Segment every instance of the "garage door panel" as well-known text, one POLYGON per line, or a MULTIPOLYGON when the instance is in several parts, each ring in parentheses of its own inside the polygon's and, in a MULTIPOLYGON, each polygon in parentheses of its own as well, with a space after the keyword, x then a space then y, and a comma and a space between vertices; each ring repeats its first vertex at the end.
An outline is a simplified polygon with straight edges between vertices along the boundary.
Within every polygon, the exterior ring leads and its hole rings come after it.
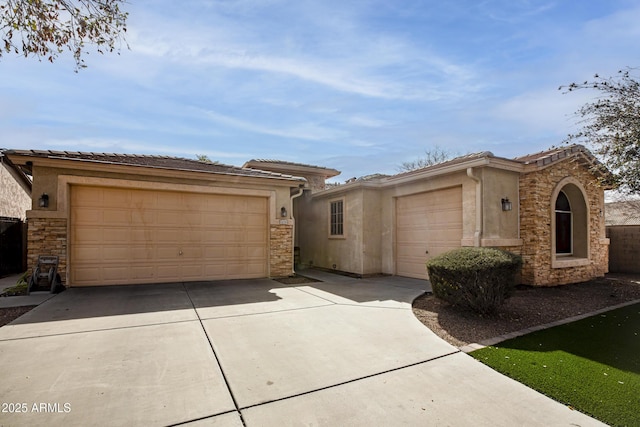
POLYGON ((102 222, 114 225, 131 225, 132 219, 131 211, 126 209, 114 209, 113 208, 109 209, 103 210, 102 217, 102 222))
POLYGON ((250 244, 254 244, 257 243, 262 244, 264 240, 264 232, 261 230, 248 230, 246 234, 246 242, 250 244))
POLYGON ((207 280, 246 277, 265 277, 268 273, 268 231, 267 198, 257 197, 220 195, 109 188, 74 186, 71 192, 70 284, 75 285, 90 285, 145 283, 191 280, 207 280))
POLYGON ((155 248, 143 247, 139 247, 135 246, 131 254, 131 260, 141 262, 148 261, 152 261, 157 259, 157 251, 155 248))
POLYGON ((134 280, 146 280, 154 278, 154 273, 155 267, 147 265, 143 266, 136 266, 131 266, 131 275, 134 280))
POLYGON ((74 247, 71 252, 72 259, 77 260, 81 262, 85 262, 101 258, 102 252, 102 247, 98 246, 84 246, 82 247, 74 247))
POLYGON ((95 233, 95 237, 101 239, 103 243, 109 244, 112 243, 124 242, 128 242, 132 241, 132 235, 131 228, 115 227, 111 227, 107 228, 101 228, 87 229, 87 233, 95 233))
POLYGON ((180 241, 181 233, 179 229, 157 228, 153 231, 156 233, 156 239, 155 239, 158 243, 165 244, 172 244, 176 247, 180 245, 180 241))
POLYGON ((137 208, 131 211, 131 225, 136 226, 143 226, 147 224, 152 224, 157 222, 156 212, 150 211, 147 206, 145 209, 141 208, 137 208))
POLYGON ((441 190, 396 198, 396 274, 409 277, 422 278, 427 278, 426 262, 431 258, 452 249, 460 247, 462 236, 462 187, 456 187, 448 189, 441 190))
POLYGON ((203 256, 204 258, 209 260, 224 259, 225 255, 225 250, 224 246, 206 246, 204 247, 203 248, 203 256))
POLYGON ((243 259, 243 260, 247 258, 247 251, 245 247, 231 246, 227 246, 226 249, 225 253, 226 257, 238 259, 238 258, 243 259))
POLYGON ((102 248, 102 260, 107 262, 111 262, 128 263, 132 256, 132 252, 130 248, 126 246, 122 246, 114 247, 107 246, 102 248))

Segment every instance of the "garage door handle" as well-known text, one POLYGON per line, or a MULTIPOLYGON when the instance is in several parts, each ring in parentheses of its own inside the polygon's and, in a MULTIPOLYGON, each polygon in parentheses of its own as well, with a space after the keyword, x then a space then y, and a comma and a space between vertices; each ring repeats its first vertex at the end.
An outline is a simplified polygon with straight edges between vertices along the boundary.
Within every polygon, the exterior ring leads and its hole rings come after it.
POLYGON ((425 254, 429 254, 429 251, 427 250, 426 249, 425 254))
POLYGON ((182 254, 183 256, 183 252, 181 249, 179 252, 180 257, 182 254))

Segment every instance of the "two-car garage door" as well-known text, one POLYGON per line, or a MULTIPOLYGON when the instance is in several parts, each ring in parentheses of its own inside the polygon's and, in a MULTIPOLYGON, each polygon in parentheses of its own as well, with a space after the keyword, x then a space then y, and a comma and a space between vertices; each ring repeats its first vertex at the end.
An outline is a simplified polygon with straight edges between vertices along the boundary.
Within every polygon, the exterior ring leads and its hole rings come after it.
POLYGON ((266 277, 268 273, 268 206, 266 197, 245 196, 83 186, 72 186, 71 191, 71 204, 70 277, 72 286, 81 286, 167 282, 266 277))
POLYGON ((402 276, 426 279, 427 275, 425 263, 428 259, 450 250, 460 247, 463 233, 462 216, 462 187, 455 187, 446 189, 404 196, 396 198, 396 274, 402 276))

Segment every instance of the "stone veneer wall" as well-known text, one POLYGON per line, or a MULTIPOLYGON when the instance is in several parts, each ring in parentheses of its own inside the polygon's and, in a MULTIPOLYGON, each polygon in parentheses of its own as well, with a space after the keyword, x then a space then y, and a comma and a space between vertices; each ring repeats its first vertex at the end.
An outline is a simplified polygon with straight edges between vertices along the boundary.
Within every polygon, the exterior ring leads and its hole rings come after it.
POLYGON ((59 258, 58 272, 64 284, 66 281, 66 268, 67 262, 66 258, 67 250, 67 219, 54 218, 30 218, 28 221, 28 235, 27 239, 28 251, 28 271, 32 273, 38 261, 38 256, 43 255, 57 255, 59 258))
POLYGON ((270 277, 283 277, 293 275, 293 250, 292 246, 293 230, 293 225, 287 224, 272 224, 270 228, 270 277))
POLYGON ((594 176, 589 172, 588 167, 581 165, 572 157, 564 161, 540 170, 521 175, 520 180, 520 226, 523 243, 521 254, 523 258, 522 280, 523 284, 542 286, 552 286, 580 282, 603 276, 608 271, 608 245, 605 240, 605 234, 603 190, 594 176), (586 202, 589 213, 589 225, 590 259, 588 265, 562 268, 552 268, 551 197, 556 186, 565 178, 570 176, 579 181, 583 186, 587 194, 586 202))

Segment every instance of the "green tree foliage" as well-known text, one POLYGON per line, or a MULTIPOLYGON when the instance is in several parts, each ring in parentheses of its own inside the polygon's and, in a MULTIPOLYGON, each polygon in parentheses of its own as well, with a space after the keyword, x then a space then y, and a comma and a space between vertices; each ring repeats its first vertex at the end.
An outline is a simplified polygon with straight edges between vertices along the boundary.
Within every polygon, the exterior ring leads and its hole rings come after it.
POLYGON ((458 155, 446 149, 441 148, 441 147, 437 145, 426 151, 424 156, 416 160, 408 162, 404 162, 396 168, 400 172, 406 172, 424 168, 430 166, 447 161, 458 155))
POLYGON ((585 89, 598 91, 599 95, 594 101, 587 103, 577 110, 576 114, 579 118, 578 122, 582 127, 577 133, 569 135, 565 142, 583 142, 592 147, 594 151, 611 171, 620 190, 626 193, 640 193, 640 83, 633 73, 638 69, 629 68, 619 71, 616 76, 607 78, 595 75, 593 80, 580 83, 572 83, 567 86, 561 86, 560 89, 569 92, 585 89))
POLYGON ((72 53, 76 63, 76 70, 86 67, 82 55, 87 53, 86 44, 94 45, 99 53, 118 51, 124 41, 124 36, 128 14, 120 9, 125 0, 5 0, 0 3, 0 34, 2 38, 0 49, 0 58, 4 54, 13 53, 27 57, 31 55, 53 62, 66 48, 72 53))
POLYGON ((213 164, 219 164, 219 162, 217 161, 213 161, 205 154, 197 154, 196 157, 197 160, 201 162, 213 164))

